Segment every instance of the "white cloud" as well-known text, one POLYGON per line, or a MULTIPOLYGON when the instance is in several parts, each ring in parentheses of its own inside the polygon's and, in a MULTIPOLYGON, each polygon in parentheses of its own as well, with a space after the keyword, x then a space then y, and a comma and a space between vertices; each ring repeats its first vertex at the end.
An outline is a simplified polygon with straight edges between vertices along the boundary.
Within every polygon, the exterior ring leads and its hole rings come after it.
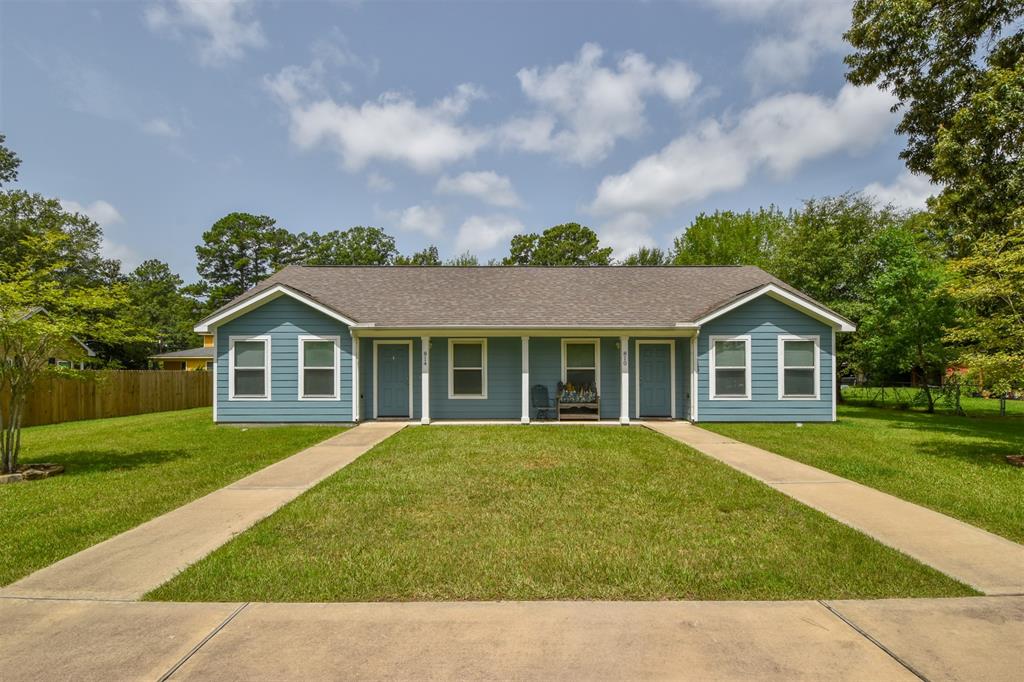
POLYGON ((599 44, 587 43, 581 49, 576 60, 547 68, 524 68, 517 74, 523 94, 539 108, 533 115, 511 119, 502 129, 502 139, 507 144, 529 152, 553 152, 570 161, 585 165, 601 160, 610 152, 618 139, 636 137, 646 128, 645 107, 648 96, 659 95, 675 105, 689 100, 700 79, 685 63, 670 60, 657 67, 642 54, 631 52, 624 55, 612 69, 602 65, 603 51, 599 44))
POLYGON ((729 17, 756 24, 762 32, 767 24, 776 23, 783 27, 776 35, 768 35, 757 41, 749 51, 744 62, 744 72, 756 89, 762 91, 772 87, 797 84, 808 75, 815 62, 821 54, 842 52, 845 48, 842 36, 851 23, 851 2, 842 0, 705 0, 729 17))
POLYGON ((384 192, 393 190, 395 186, 394 182, 379 173, 371 172, 367 177, 367 187, 373 191, 384 192))
POLYGON ((61 199, 60 203, 62 208, 67 212, 83 214, 98 224, 103 231, 103 238, 101 244, 101 255, 106 258, 120 260, 126 269, 132 269, 142 261, 141 257, 133 248, 115 241, 109 236, 108 231, 111 227, 123 222, 123 217, 115 206, 104 200, 97 200, 86 206, 76 201, 61 199))
POLYGON ((864 188, 864 193, 872 195, 883 204, 891 204, 899 208, 913 210, 923 210, 927 208, 927 199, 937 193, 940 189, 925 176, 905 171, 887 186, 875 181, 864 188))
MULTIPOLYGON (((364 59, 350 50, 345 35, 335 28, 327 39, 316 41, 311 48, 312 56, 309 65, 290 65, 283 68, 277 74, 264 76, 264 86, 270 93, 284 104, 293 105, 306 98, 328 97, 331 89, 328 85, 328 73, 331 68, 354 68, 372 76, 377 73, 379 66, 377 59, 364 59)), ((351 91, 351 86, 346 81, 338 80, 333 84, 335 89, 347 93, 351 91)))
POLYGON ((304 81, 290 77, 287 68, 269 80, 268 86, 286 108, 290 119, 290 135, 293 143, 303 150, 326 144, 332 146, 339 154, 345 167, 352 172, 375 160, 402 163, 420 172, 434 171, 446 164, 470 157, 490 139, 488 133, 460 125, 459 119, 467 112, 471 102, 484 96, 479 89, 469 84, 462 84, 450 95, 425 106, 421 106, 407 96, 397 93, 385 93, 374 101, 368 101, 357 107, 346 103, 339 103, 331 97, 310 89, 304 81), (281 79, 288 83, 288 87, 281 85, 281 79))
POLYGON ((489 251, 501 243, 508 240, 514 235, 525 231, 523 224, 514 218, 504 215, 492 215, 486 216, 472 215, 460 227, 456 236, 455 249, 456 253, 463 253, 467 251, 477 254, 489 251))
POLYGON ((413 205, 403 210, 389 213, 389 217, 396 223, 399 228, 405 231, 416 232, 435 238, 439 237, 443 230, 445 222, 443 213, 436 207, 428 205, 413 205))
POLYGON ((154 118, 143 123, 141 127, 144 132, 151 135, 168 138, 177 138, 181 136, 181 130, 163 118, 154 118))
POLYGON ((834 100, 800 93, 774 96, 763 100, 740 114, 734 121, 706 120, 694 130, 675 139, 660 151, 637 162, 626 173, 606 177, 601 181, 591 208, 597 213, 610 215, 629 212, 662 213, 687 202, 701 199, 716 192, 741 187, 754 171, 765 168, 779 175, 791 173, 805 162, 841 151, 852 153, 862 152, 880 141, 896 123, 890 110, 894 98, 873 87, 860 88, 845 84, 834 100))
POLYGON ((251 16, 255 4, 250 0, 174 0, 169 2, 150 5, 143 15, 149 29, 179 38, 186 34, 191 33, 198 48, 198 59, 202 65, 215 66, 242 58, 247 49, 264 47, 266 41, 260 22, 251 16))
POLYGON ((436 186, 435 191, 442 194, 459 194, 474 197, 486 203, 496 206, 510 208, 520 206, 521 201, 508 177, 499 175, 493 171, 480 171, 478 172, 466 172, 454 177, 442 176, 436 186))
POLYGON ((598 232, 602 245, 614 248, 613 256, 618 259, 623 258, 643 246, 650 247, 655 246, 655 242, 649 233, 651 226, 651 219, 643 213, 635 212, 628 212, 618 216, 601 226, 598 232))

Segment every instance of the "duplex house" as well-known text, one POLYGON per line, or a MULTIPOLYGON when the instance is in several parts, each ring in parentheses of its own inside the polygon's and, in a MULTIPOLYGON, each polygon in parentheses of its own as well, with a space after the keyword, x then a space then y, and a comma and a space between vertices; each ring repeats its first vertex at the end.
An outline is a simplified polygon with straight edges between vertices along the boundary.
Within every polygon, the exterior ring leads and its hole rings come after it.
POLYGON ((356 422, 367 419, 532 421, 541 418, 596 418, 627 423, 636 419, 684 419, 694 421, 835 421, 835 334, 854 331, 853 323, 757 267, 336 267, 288 266, 202 320, 194 329, 213 338, 214 419, 219 422, 356 422))

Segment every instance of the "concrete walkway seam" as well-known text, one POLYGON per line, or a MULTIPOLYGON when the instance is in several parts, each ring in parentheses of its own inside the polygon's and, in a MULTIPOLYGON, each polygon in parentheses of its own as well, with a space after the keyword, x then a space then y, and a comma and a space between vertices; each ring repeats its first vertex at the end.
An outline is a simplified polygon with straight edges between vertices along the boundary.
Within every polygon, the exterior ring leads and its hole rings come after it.
POLYGON ((824 600, 818 600, 818 603, 828 610, 838 618, 863 637, 869 641, 914 675, 924 682, 931 682, 928 678, 906 661, 878 640, 840 612, 824 600))
POLYGON ((238 607, 229 616, 202 639, 184 656, 177 662, 163 675, 158 680, 158 682, 165 682, 210 640, 222 630, 237 616, 248 606, 250 602, 245 602, 238 607))

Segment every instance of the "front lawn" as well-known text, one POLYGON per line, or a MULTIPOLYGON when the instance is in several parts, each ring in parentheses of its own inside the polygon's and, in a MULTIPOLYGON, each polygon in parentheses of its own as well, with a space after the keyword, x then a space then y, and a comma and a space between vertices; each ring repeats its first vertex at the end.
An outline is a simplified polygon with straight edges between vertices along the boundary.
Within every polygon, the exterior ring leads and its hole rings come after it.
POLYGON ((26 428, 23 432, 22 463, 51 461, 66 465, 66 473, 46 480, 0 485, 0 517, 5 525, 0 537, 0 585, 8 584, 30 573, 197 498, 339 432, 340 428, 320 426, 289 426, 246 429, 213 424, 209 408, 26 428))
POLYGON ((973 590, 747 477, 668 438, 639 427, 479 426, 435 426, 407 428, 147 596, 151 599, 199 601, 310 601, 608 599, 799 599, 969 595, 973 590))
MULTIPOLYGON (((884 388, 854 387, 842 387, 842 397, 849 405, 871 407, 887 407, 924 411, 927 403, 921 388, 898 387, 884 388)), ((1000 411, 1000 400, 996 398, 973 397, 965 395, 961 398, 961 408, 969 416, 998 416, 1000 411)), ((1024 400, 1006 400, 1006 415, 1016 417, 1024 417, 1024 400)), ((935 412, 954 415, 954 406, 946 402, 940 393, 936 393, 935 412)))
POLYGON ((791 424, 700 424, 707 429, 820 468, 936 510, 1018 542, 1024 542, 1024 469, 1010 465, 1004 458, 1009 454, 1024 454, 1024 416, 990 417, 957 417, 887 409, 840 405, 837 423, 805 424, 799 428, 791 424))

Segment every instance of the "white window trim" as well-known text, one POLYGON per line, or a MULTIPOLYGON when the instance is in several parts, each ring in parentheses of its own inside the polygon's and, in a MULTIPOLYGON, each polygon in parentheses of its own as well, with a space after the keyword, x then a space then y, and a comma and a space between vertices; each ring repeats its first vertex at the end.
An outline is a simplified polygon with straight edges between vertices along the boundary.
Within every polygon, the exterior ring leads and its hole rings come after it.
POLYGON ((378 388, 380 383, 378 371, 379 361, 379 345, 406 345, 408 348, 408 370, 409 384, 408 401, 409 411, 408 418, 412 419, 414 412, 413 369, 413 340, 401 340, 373 339, 373 358, 372 375, 374 418, 379 418, 378 388))
MULTIPOLYGON (((590 344, 594 346, 594 355, 595 387, 599 397, 602 393, 600 372, 601 368, 600 343, 600 338, 583 338, 563 337, 561 340, 561 382, 566 384, 568 367, 567 366, 567 345, 572 344, 590 344)), ((572 369, 589 369, 591 368, 575 367, 572 369)))
MULTIPOLYGON (((488 382, 487 378, 488 370, 487 358, 488 354, 487 338, 448 338, 448 398, 455 400, 486 400, 488 396, 488 382), (482 366, 479 368, 482 374, 482 393, 474 395, 462 394, 458 395, 454 394, 454 348, 455 344, 481 344, 481 360, 482 366)), ((478 369, 466 367, 461 369, 478 369)))
MULTIPOLYGON (((340 399, 340 361, 341 357, 340 342, 340 336, 299 335, 298 340, 298 401, 335 401, 340 399), (304 359, 304 343, 313 341, 332 342, 334 350, 333 370, 334 376, 334 393, 329 396, 305 396, 304 381, 305 364, 304 359)), ((325 368, 313 368, 317 369, 327 369, 325 368)))
POLYGON ((709 339, 708 349, 709 355, 709 400, 752 400, 751 370, 752 366, 752 340, 750 335, 711 335, 709 339), (716 396, 716 360, 715 345, 717 341, 744 341, 746 350, 746 365, 745 382, 746 394, 741 396, 716 396))
POLYGON ((778 400, 820 400, 820 369, 821 365, 820 352, 820 337, 816 335, 778 335, 778 400), (784 364, 784 345, 786 341, 808 341, 814 343, 814 395, 784 395, 784 373, 786 368, 784 364))
POLYGON ((268 334, 258 336, 229 336, 228 396, 229 401, 272 401, 272 339, 268 334), (260 341, 265 342, 265 396, 252 397, 248 396, 235 397, 235 343, 239 341, 260 341))
POLYGON ((638 418, 644 418, 640 411, 640 374, 639 370, 640 354, 640 345, 665 345, 669 346, 670 358, 670 418, 676 419, 676 365, 675 358, 676 354, 675 343, 674 339, 660 340, 638 339, 636 342, 636 365, 635 390, 638 418))

